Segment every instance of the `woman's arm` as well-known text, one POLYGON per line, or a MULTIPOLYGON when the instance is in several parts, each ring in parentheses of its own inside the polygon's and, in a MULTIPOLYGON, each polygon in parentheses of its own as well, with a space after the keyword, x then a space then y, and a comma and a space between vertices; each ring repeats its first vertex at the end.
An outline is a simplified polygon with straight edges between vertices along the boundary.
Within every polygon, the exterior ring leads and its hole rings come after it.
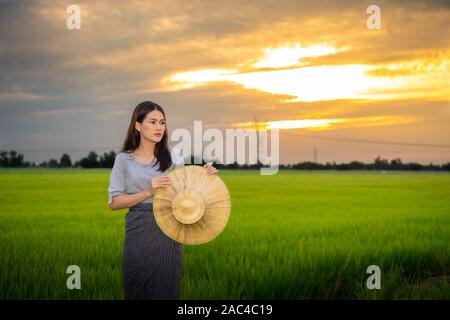
POLYGON ((155 189, 161 187, 166 187, 170 186, 171 182, 171 178, 168 176, 160 176, 155 178, 151 179, 150 188, 146 190, 137 193, 124 195, 116 195, 112 197, 112 201, 110 205, 109 205, 112 210, 117 210, 131 207, 151 197, 155 194, 155 189))
POLYGON ((153 195, 153 194, 150 190, 146 190, 141 192, 127 195, 117 195, 112 197, 112 203, 109 205, 112 210, 118 210, 131 207, 147 199, 153 195))

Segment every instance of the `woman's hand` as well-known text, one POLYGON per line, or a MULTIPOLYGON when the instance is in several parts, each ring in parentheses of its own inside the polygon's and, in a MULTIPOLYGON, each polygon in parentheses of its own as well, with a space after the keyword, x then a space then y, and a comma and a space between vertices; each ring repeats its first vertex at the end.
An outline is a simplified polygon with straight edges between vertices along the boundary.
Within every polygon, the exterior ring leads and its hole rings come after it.
POLYGON ((156 188, 162 187, 166 187, 170 186, 171 182, 171 180, 170 176, 159 176, 152 179, 151 180, 150 192, 153 194, 156 188))
POLYGON ((204 167, 207 171, 207 175, 212 175, 216 174, 219 170, 218 170, 212 166, 212 162, 210 162, 206 164, 205 163, 204 167))

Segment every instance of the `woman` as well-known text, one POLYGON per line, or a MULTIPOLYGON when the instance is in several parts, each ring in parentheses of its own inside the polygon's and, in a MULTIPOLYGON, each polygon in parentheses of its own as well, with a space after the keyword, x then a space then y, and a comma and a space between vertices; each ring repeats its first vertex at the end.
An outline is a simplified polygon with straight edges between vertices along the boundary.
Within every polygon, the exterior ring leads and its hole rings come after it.
MULTIPOLYGON (((166 119, 163 109, 156 103, 146 101, 139 104, 134 110, 123 147, 116 157, 110 178, 109 192, 109 205, 112 210, 129 208, 126 218, 126 226, 123 263, 125 299, 178 299, 180 295, 182 252, 182 245, 167 237, 157 225, 152 212, 152 202, 155 189, 169 187, 172 179, 166 174, 175 168, 185 165, 181 157, 172 154, 172 148, 168 147, 166 119)), ((219 171, 209 163, 205 167, 207 174, 215 174, 219 171)))

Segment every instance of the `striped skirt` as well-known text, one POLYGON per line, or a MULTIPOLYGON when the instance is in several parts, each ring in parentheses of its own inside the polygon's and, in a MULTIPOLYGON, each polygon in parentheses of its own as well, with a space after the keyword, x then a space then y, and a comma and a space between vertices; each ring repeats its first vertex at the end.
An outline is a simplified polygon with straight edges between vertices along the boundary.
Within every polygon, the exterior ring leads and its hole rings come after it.
POLYGON ((126 228, 124 245, 123 266, 124 294, 126 300, 135 299, 180 299, 180 289, 182 265, 182 244, 176 242, 168 237, 161 231, 154 218, 152 203, 142 203, 130 208, 125 218, 126 222, 126 228))

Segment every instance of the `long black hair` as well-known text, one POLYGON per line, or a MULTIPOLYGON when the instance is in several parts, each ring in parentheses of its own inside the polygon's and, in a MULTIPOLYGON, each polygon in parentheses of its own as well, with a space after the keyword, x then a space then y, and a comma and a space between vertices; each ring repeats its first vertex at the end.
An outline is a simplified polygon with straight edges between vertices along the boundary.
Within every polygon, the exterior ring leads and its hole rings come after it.
MULTIPOLYGON (((161 106, 151 101, 144 101, 139 104, 135 107, 127 133, 121 152, 133 152, 139 146, 140 142, 140 133, 136 130, 135 126, 136 122, 142 123, 147 114, 152 111, 156 110, 160 111, 163 115, 165 120, 166 117, 164 111, 161 106)), ((156 143, 155 147, 154 154, 157 160, 154 165, 155 167, 158 163, 160 164, 159 169, 162 172, 168 169, 172 165, 172 161, 170 153, 168 146, 168 141, 167 137, 168 131, 167 124, 162 138, 160 142, 156 143)))

